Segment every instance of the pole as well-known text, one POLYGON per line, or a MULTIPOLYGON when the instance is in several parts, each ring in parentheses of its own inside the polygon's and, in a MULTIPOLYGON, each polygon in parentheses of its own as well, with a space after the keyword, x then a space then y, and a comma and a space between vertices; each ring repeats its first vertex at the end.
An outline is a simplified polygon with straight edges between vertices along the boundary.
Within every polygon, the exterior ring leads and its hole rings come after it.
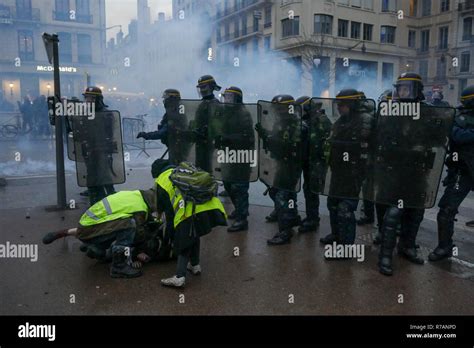
MULTIPOLYGON (((63 134, 63 124, 61 115, 56 115, 56 107, 54 107, 55 113, 54 117, 55 119, 56 165, 57 191, 57 208, 62 209, 66 208, 66 193, 65 176, 63 134)), ((53 42, 53 56, 54 78, 54 93, 57 103, 61 101, 60 81, 59 66, 59 53, 58 46, 59 40, 57 34, 52 34, 53 42)))

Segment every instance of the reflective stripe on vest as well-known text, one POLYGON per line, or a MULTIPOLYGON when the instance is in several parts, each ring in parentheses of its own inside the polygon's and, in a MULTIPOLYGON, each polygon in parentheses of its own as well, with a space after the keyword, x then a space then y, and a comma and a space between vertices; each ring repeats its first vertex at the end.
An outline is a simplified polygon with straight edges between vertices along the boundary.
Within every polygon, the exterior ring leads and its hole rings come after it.
MULTIPOLYGON (((180 193, 174 186, 169 178, 173 171, 173 169, 169 169, 159 175, 155 182, 159 186, 168 193, 169 198, 175 214, 174 219, 174 227, 176 228, 180 223, 193 215, 193 202, 187 202, 185 207, 184 207, 182 195, 180 193)), ((206 211, 217 209, 223 213, 226 216, 225 210, 222 204, 218 198, 214 197, 210 200, 203 204, 194 205, 194 214, 197 214, 206 211)))
POLYGON ((86 226, 97 225, 102 223, 131 217, 134 213, 143 212, 148 215, 149 209, 139 190, 135 191, 122 191, 109 196, 98 202, 89 208, 82 216, 79 222, 81 226, 86 226))

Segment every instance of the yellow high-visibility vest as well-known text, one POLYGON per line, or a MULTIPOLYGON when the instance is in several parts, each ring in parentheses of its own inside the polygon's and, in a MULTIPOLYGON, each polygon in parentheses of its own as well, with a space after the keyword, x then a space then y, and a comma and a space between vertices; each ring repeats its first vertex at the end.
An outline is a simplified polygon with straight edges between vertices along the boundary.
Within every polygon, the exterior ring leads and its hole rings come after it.
MULTIPOLYGON (((180 223, 193 215, 193 202, 187 202, 184 204, 183 196, 178 192, 169 178, 173 171, 172 167, 161 174, 156 178, 155 183, 167 192, 175 214, 174 219, 174 227, 176 228, 180 223)), ((207 211, 217 209, 223 213, 227 217, 224 207, 218 198, 214 197, 204 204, 196 204, 194 207, 194 214, 196 214, 207 211)))
POLYGON ((140 191, 136 190, 137 191, 121 191, 106 197, 89 208, 81 217, 79 223, 83 226, 91 226, 114 220, 129 218, 135 213, 140 212, 145 212, 148 217, 149 209, 140 191))

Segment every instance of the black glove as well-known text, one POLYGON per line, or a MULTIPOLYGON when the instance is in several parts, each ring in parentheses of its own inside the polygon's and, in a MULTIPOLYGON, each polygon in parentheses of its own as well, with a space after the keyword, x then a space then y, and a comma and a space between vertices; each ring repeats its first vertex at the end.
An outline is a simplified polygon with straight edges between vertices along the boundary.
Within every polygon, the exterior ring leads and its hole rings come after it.
POLYGON ((138 138, 136 139, 142 138, 146 140, 147 140, 148 137, 146 132, 139 132, 136 138, 138 138))
POLYGON ((255 130, 256 130, 260 138, 264 139, 265 141, 268 136, 267 131, 262 127, 261 123, 257 123, 255 126, 255 130))

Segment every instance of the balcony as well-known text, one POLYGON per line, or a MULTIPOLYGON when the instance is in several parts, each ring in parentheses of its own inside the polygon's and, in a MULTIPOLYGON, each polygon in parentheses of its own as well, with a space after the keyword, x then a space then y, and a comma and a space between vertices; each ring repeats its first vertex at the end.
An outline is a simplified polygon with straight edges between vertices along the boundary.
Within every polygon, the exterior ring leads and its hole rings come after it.
POLYGON ((223 10, 220 8, 217 9, 217 14, 216 12, 215 20, 218 21, 224 19, 224 18, 236 15, 244 11, 250 10, 252 7, 256 7, 256 5, 260 5, 265 3, 269 3, 272 1, 268 0, 244 0, 242 4, 238 4, 235 6, 226 8, 223 10))
POLYGON ((233 41, 237 41, 249 38, 256 35, 263 35, 263 25, 259 24, 256 28, 253 26, 248 27, 244 28, 239 32, 235 32, 225 35, 224 35, 219 39, 218 37, 216 40, 218 44, 226 44, 233 41))
POLYGON ((463 35, 462 38, 462 42, 467 42, 474 43, 474 35, 463 35))

